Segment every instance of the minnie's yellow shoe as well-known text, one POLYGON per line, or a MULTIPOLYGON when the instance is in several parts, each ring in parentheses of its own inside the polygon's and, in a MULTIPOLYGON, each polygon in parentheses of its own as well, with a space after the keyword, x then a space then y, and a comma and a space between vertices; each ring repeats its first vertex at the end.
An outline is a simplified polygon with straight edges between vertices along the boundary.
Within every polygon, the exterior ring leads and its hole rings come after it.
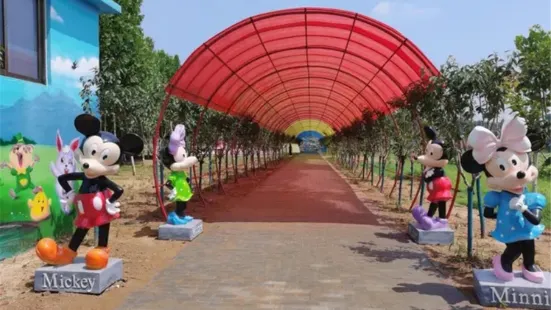
POLYGON ((48 264, 57 266, 62 265, 66 265, 72 263, 77 254, 76 252, 72 250, 65 246, 61 246, 56 244, 55 240, 48 238, 43 238, 36 244, 35 251, 38 257, 44 262, 48 264))
POLYGON ((103 269, 107 266, 109 258, 109 249, 104 247, 97 247, 95 248, 90 250, 87 254, 85 258, 86 267, 89 269, 94 270, 98 270, 103 269))

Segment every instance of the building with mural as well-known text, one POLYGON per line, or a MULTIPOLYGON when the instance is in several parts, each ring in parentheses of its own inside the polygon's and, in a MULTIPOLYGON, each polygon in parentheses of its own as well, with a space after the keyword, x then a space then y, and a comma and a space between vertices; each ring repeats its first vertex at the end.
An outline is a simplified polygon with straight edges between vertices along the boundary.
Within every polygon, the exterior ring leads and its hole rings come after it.
POLYGON ((0 0, 0 260, 32 247, 38 239, 49 236, 56 237, 72 232, 75 213, 71 206, 62 203, 65 194, 57 182, 57 175, 77 170, 72 152, 78 147, 80 136, 74 128, 73 119, 82 112, 80 93, 82 86, 81 79, 93 75, 93 69, 99 67, 99 15, 104 14, 118 14, 122 9, 113 0, 0 0))

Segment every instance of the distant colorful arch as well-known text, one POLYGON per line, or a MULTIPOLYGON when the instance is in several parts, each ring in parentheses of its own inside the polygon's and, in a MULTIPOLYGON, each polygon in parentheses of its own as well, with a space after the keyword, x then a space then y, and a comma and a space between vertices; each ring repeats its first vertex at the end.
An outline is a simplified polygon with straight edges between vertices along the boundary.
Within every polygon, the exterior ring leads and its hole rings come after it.
POLYGON ((310 131, 315 131, 319 133, 323 136, 329 136, 334 134, 334 130, 329 124, 317 119, 306 119, 304 120, 300 120, 293 123, 283 132, 290 136, 298 136, 301 132, 310 131))

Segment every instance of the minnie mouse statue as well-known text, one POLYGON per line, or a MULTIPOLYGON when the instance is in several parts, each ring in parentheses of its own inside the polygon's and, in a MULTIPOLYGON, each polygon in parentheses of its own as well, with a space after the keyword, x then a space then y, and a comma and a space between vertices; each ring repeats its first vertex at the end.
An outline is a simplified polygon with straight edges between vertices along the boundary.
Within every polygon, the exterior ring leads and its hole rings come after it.
POLYGON ((544 273, 535 263, 535 240, 544 232, 544 225, 540 224, 542 217, 542 210, 546 205, 546 198, 538 193, 531 193, 526 190, 527 184, 535 180, 538 176, 538 169, 531 164, 529 153, 536 150, 532 149, 532 144, 527 135, 527 127, 524 119, 516 116, 504 122, 499 139, 489 130, 480 126, 475 127, 468 136, 468 146, 472 149, 465 152, 461 157, 461 165, 464 170, 473 174, 484 172, 487 178, 487 185, 491 190, 484 195, 484 214, 486 218, 497 219, 496 228, 491 234, 496 240, 505 244, 506 248, 503 253, 493 258, 493 271, 496 277, 503 281, 510 281, 514 279, 513 264, 522 254, 523 258, 522 275, 526 280, 536 283, 542 283, 544 279, 544 273))
POLYGON ((185 210, 187 206, 187 202, 192 198, 193 194, 191 188, 191 182, 185 171, 199 162, 195 156, 188 156, 185 147, 186 130, 184 125, 178 124, 170 136, 169 145, 162 151, 162 160, 164 165, 171 170, 171 172, 165 185, 170 189, 169 199, 176 202, 176 210, 168 215, 167 223, 173 225, 185 225, 194 219, 190 216, 185 215, 185 210))

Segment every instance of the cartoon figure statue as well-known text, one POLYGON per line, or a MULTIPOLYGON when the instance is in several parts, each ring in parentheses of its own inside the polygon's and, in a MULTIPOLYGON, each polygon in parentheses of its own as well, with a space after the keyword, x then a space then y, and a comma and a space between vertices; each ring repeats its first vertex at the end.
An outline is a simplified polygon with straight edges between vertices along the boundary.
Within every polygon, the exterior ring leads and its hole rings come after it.
POLYGON ((192 198, 193 194, 191 188, 190 180, 185 171, 199 162, 195 156, 188 156, 185 147, 185 139, 186 133, 184 125, 178 124, 171 134, 168 147, 163 151, 162 158, 163 164, 172 171, 171 172, 165 185, 171 190, 169 197, 170 200, 175 201, 176 205, 176 210, 168 215, 167 223, 173 225, 184 225, 194 219, 190 216, 186 216, 185 211, 188 201, 192 198))
POLYGON ((461 163, 464 170, 473 174, 484 172, 487 178, 487 185, 492 191, 487 192, 484 197, 484 216, 488 218, 497 219, 496 228, 491 234, 498 241, 506 244, 506 248, 502 255, 498 255, 493 258, 493 271, 497 278, 506 281, 513 280, 513 264, 522 254, 523 258, 522 275, 526 280, 537 283, 543 282, 544 275, 540 268, 535 265, 535 239, 539 237, 544 230, 544 225, 540 224, 542 216, 542 210, 546 205, 546 198, 538 193, 528 193, 525 188, 527 184, 535 180, 538 175, 538 169, 531 164, 529 154, 532 150, 532 144, 527 135, 527 127, 524 119, 516 116, 511 119, 504 121, 500 139, 486 128, 478 126, 471 131, 468 138, 468 144, 472 149, 462 154, 461 163))
POLYGON ((76 256, 78 249, 89 229, 98 226, 98 246, 87 253, 85 260, 88 269, 103 269, 107 265, 109 256, 108 242, 110 222, 120 217, 120 205, 117 201, 123 193, 123 189, 105 176, 116 174, 120 168, 119 164, 123 153, 137 155, 143 150, 143 142, 138 136, 131 134, 126 135, 119 139, 113 134, 109 132, 100 131, 100 121, 92 115, 82 114, 75 119, 75 128, 86 137, 80 148, 75 154, 77 159, 81 165, 83 172, 75 172, 59 176, 58 180, 70 200, 63 202, 69 204, 75 201, 78 212, 75 222, 76 229, 68 246, 58 246, 54 240, 47 238, 41 239, 36 246, 37 256, 43 261, 52 265, 61 265, 70 264, 76 256), (76 196, 68 182, 81 179, 82 183, 76 196))
POLYGON ((429 193, 428 199, 430 203, 427 214, 421 206, 417 206, 411 211, 414 218, 424 230, 429 230, 447 227, 448 223, 446 216, 446 204, 452 197, 452 183, 445 174, 444 168, 448 163, 448 158, 446 146, 443 141, 438 140, 436 132, 431 128, 427 126, 424 129, 425 133, 430 140, 427 144, 424 155, 412 157, 426 167, 423 173, 423 179, 426 184, 426 187, 429 193), (433 216, 438 208, 438 217, 433 219, 433 216))
POLYGON ((33 199, 28 199, 28 206, 30 211, 30 215, 31 219, 35 222, 39 222, 47 219, 50 215, 50 209, 52 201, 46 195, 41 186, 37 187, 37 192, 33 199))
POLYGON ((37 191, 31 179, 31 173, 33 170, 35 164, 39 162, 39 156, 33 156, 34 149, 33 145, 25 144, 24 140, 21 134, 17 134, 17 143, 14 144, 9 154, 9 162, 5 162, 0 165, 0 168, 8 167, 12 176, 15 176, 16 182, 15 188, 10 189, 9 194, 12 199, 16 199, 21 191, 31 189, 36 195, 37 191))
MULTIPOLYGON (((62 175, 72 173, 76 171, 76 165, 74 156, 74 152, 78 149, 79 143, 79 138, 73 139, 68 146, 64 144, 58 130, 56 137, 56 144, 58 155, 56 162, 51 162, 50 167, 52 174, 57 178, 62 175)), ((71 213, 72 209, 70 205, 66 203, 69 198, 59 182, 56 182, 56 192, 59 199, 66 202, 60 204, 62 212, 67 215, 71 213)), ((70 181, 69 186, 74 189, 74 182, 70 181)))

